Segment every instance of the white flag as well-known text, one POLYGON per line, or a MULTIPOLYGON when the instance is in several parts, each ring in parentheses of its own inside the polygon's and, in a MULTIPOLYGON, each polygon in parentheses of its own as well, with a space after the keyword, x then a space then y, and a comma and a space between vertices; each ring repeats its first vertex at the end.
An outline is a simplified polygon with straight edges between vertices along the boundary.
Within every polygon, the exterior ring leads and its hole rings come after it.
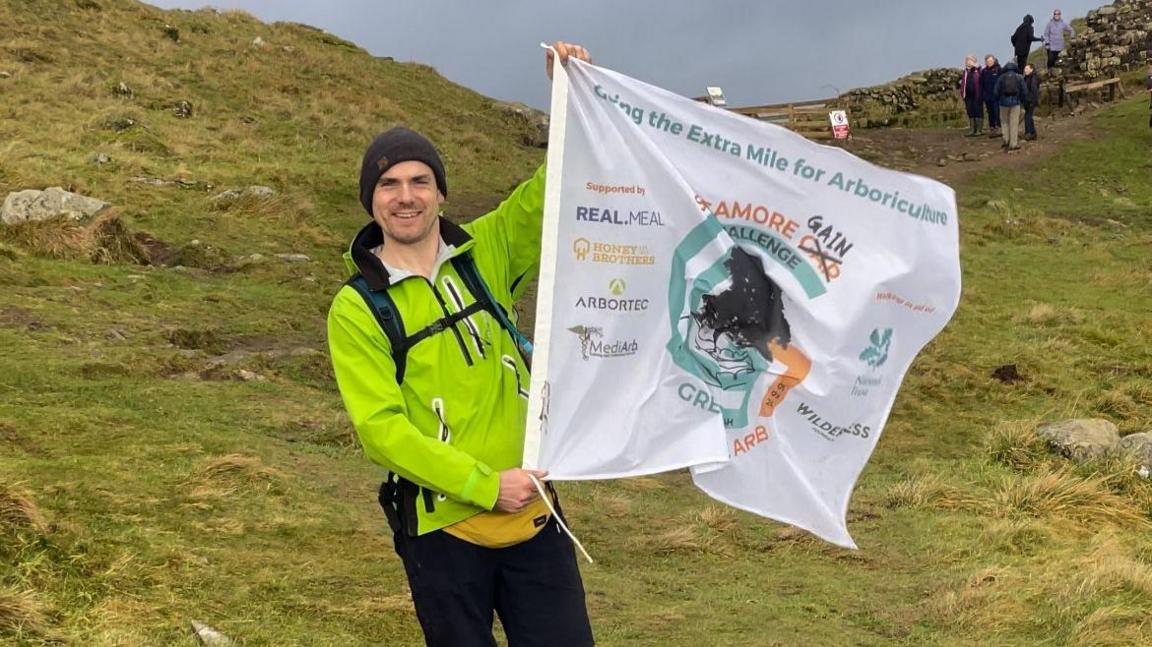
POLYGON ((557 480, 626 477, 691 466, 696 484, 719 501, 804 528, 835 544, 855 547, 844 522, 851 491, 878 439, 901 382, 914 357, 946 324, 958 303, 960 288, 955 192, 936 181, 880 168, 836 148, 817 145, 787 130, 695 102, 602 68, 572 60, 566 69, 557 66, 553 90, 543 248, 525 466, 546 469, 557 480))

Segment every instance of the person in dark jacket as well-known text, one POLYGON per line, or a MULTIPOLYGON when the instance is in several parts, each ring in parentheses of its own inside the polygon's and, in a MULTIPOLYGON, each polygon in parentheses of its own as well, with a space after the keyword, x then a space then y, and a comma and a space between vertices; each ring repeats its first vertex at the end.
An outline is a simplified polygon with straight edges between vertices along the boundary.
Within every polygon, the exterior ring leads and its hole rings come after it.
POLYGON ((965 136, 970 137, 979 136, 983 131, 983 104, 981 97, 980 71, 975 55, 968 55, 965 59, 965 65, 959 87, 960 96, 964 102, 971 129, 965 136))
POLYGON ((1018 69, 1022 69, 1026 66, 1029 53, 1034 42, 1043 42, 1042 38, 1035 36, 1034 23, 1033 15, 1024 15, 1023 21, 1011 37, 1011 42, 1013 46, 1018 69))
POLYGON ((1024 102, 1024 140, 1032 141, 1037 139, 1037 133, 1034 121, 1034 113, 1039 101, 1039 92, 1040 88, 1039 77, 1035 72, 1034 66, 1029 63, 1024 66, 1024 72, 1023 76, 1026 95, 1024 102))
POLYGON ((989 138, 996 138, 1001 135, 1000 131, 1001 125, 1000 121, 999 108, 995 94, 995 87, 1001 73, 1001 67, 995 55, 987 54, 985 60, 985 66, 980 72, 980 95, 984 102, 984 106, 988 114, 989 138))
POLYGON ((1021 115, 1021 106, 1028 102, 1028 92, 1024 78, 1019 74, 1015 61, 1009 61, 1005 66, 994 87, 993 94, 1000 110, 1001 119, 1003 123, 1003 146, 1010 151, 1019 150, 1019 130, 1021 115))

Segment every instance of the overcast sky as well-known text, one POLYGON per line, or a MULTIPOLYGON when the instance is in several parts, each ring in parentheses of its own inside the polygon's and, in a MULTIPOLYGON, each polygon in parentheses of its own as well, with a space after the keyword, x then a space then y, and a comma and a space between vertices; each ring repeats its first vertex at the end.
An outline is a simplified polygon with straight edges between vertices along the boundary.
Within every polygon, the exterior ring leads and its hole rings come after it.
POLYGON ((151 4, 166 8, 240 8, 268 22, 282 20, 311 24, 356 43, 375 55, 430 64, 451 80, 494 98, 521 101, 546 110, 549 95, 538 43, 560 39, 585 44, 596 63, 687 96, 700 96, 708 85, 721 85, 731 105, 739 106, 828 97, 856 87, 882 83, 919 69, 961 65, 965 54, 995 54, 1003 60, 1011 56, 1010 36, 1027 12, 1034 16, 1038 35, 1058 6, 1067 18, 1082 17, 1102 0, 1077 0, 1049 6, 1018 0, 879 0, 871 4, 854 0, 805 0, 786 2, 767 0, 587 0, 565 3, 537 0, 150 0, 151 4))

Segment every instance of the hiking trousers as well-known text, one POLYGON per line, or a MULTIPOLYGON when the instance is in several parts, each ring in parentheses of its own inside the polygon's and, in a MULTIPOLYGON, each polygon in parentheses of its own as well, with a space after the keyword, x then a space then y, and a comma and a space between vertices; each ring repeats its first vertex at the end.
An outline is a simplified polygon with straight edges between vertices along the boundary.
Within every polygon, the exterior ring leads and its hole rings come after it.
POLYGON ((1004 143, 1011 149, 1016 149, 1019 145, 1019 138, 1021 111, 1020 105, 1013 106, 1000 106, 1000 114, 1002 125, 1002 136, 1004 143))
POLYGON ((417 614, 428 647, 497 647, 493 634, 493 612, 498 613, 510 647, 588 647, 594 643, 585 603, 585 595, 572 543, 552 517, 542 530, 532 539, 507 548, 493 549, 478 546, 439 530, 417 537, 394 533, 394 546, 404 564, 417 614))

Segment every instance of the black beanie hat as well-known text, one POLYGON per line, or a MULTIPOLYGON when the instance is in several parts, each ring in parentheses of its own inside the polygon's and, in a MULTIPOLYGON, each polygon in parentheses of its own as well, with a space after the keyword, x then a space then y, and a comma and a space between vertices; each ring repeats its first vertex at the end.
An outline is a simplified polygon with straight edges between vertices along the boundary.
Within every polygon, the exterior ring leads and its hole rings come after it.
POLYGON ((448 196, 444 167, 438 152, 432 143, 421 134, 403 127, 396 127, 378 135, 368 147, 363 158, 360 176, 360 201, 369 215, 373 215, 372 206, 372 198, 379 178, 393 165, 406 161, 420 161, 429 166, 433 172, 439 192, 444 196, 448 196))

